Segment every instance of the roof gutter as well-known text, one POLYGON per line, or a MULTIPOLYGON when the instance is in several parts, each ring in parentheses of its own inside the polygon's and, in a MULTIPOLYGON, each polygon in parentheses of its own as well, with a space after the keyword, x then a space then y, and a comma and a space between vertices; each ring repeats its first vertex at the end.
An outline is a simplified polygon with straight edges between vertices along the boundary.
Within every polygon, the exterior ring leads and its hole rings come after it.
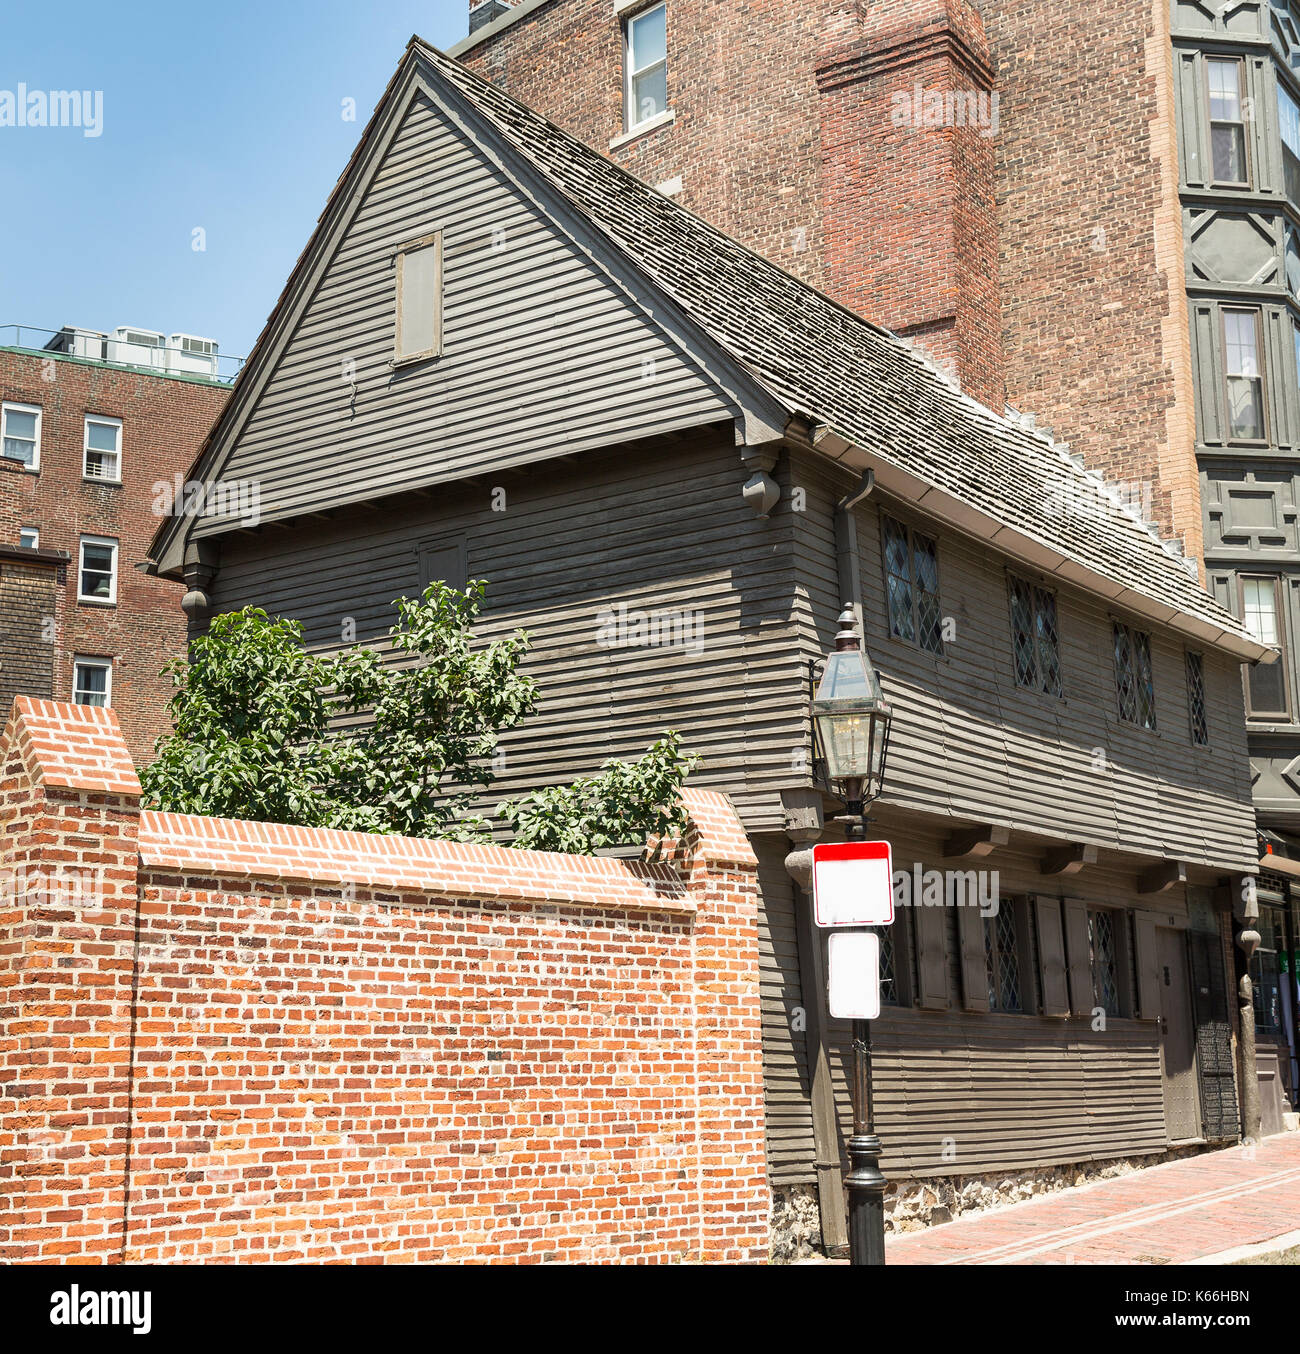
POLYGON ((1065 581, 1115 607, 1174 630, 1200 644, 1228 653, 1240 661, 1270 664, 1278 658, 1278 651, 1247 636, 1163 603, 1114 580, 945 491, 846 440, 824 426, 799 415, 788 424, 788 436, 858 471, 873 470, 879 489, 921 509, 962 534, 996 549, 1049 575, 1065 581))

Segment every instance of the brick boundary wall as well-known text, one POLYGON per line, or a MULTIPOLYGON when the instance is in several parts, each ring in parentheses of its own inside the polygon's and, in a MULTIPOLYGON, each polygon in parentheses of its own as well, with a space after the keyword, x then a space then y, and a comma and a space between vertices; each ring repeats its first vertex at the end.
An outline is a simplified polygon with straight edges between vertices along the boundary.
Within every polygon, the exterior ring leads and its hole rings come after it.
POLYGON ((762 1261, 768 1253, 758 969, 756 858, 728 800, 717 792, 687 791, 688 831, 653 864, 141 811, 139 784, 112 710, 18 698, 0 744, 0 1262, 762 1261))

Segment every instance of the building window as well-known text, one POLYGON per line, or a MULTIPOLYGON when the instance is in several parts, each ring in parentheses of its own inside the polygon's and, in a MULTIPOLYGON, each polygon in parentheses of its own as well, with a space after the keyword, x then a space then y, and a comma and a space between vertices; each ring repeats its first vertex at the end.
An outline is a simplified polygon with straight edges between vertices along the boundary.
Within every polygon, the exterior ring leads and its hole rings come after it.
POLYGON ((1246 666, 1246 704, 1248 717, 1288 719, 1290 710, 1284 645, 1282 640, 1281 579, 1276 576, 1257 576, 1243 575, 1238 578, 1240 612, 1244 626, 1257 642, 1280 650, 1278 658, 1270 664, 1258 663, 1246 666))
POLYGON ((1193 744, 1207 746, 1209 742, 1204 680, 1203 658, 1200 653, 1188 651, 1185 655, 1189 713, 1190 733, 1193 744))
POLYGON ((442 343, 442 313, 443 257, 441 232, 435 232, 404 245, 395 256, 396 293, 395 314, 395 365, 440 355, 442 343))
POLYGON ((1101 910, 1089 910, 1087 914, 1094 1003, 1109 1015, 1118 1017, 1120 1010, 1118 975, 1119 971, 1118 954, 1122 939, 1122 929, 1112 912, 1101 910))
POLYGON ((894 933, 896 924, 902 921, 902 916, 897 916, 895 925, 887 926, 879 929, 880 945, 880 971, 881 999, 883 1004, 896 1006, 900 1004, 897 979, 897 952, 894 933))
POLYGON ((1113 628, 1115 678, 1120 717, 1125 721, 1153 731, 1157 728, 1149 634, 1115 622, 1113 628))
POLYGON ((111 702, 112 672, 112 660, 77 657, 74 661, 73 696, 74 703, 85 705, 109 706, 111 702))
POLYGON ((34 550, 39 548, 39 529, 34 527, 20 527, 19 540, 20 547, 34 550))
POLYGON ((83 461, 83 474, 86 479, 120 482, 122 426, 121 420, 103 416, 87 415, 84 424, 83 461))
POLYGON ((1234 58, 1209 58, 1206 63, 1209 101, 1212 173, 1212 182, 1219 185, 1249 186, 1249 168, 1242 94, 1243 72, 1241 62, 1234 58))
POLYGON ((80 542, 78 600, 84 602, 117 603, 117 567, 118 543, 115 539, 83 536, 80 542))
POLYGON ((1055 596, 1048 590, 1033 585, 1015 576, 1009 576, 1014 664, 1017 684, 1060 697, 1062 691, 1055 596))
POLYGON ((1260 360, 1261 340, 1259 310, 1253 309, 1223 308, 1222 315, 1226 390, 1230 439, 1242 441, 1263 441, 1266 437, 1262 370, 1260 360))
POLYGON ((985 945, 987 966, 990 1010, 1020 1014, 1024 1009, 1020 987, 1018 943, 1015 907, 1004 900, 995 915, 984 918, 985 945))
POLYGON ((882 520, 886 583, 890 631, 891 635, 917 644, 933 653, 943 654, 942 621, 939 597, 936 541, 886 516, 882 520))
POLYGON ((1300 106, 1279 81, 1278 90, 1279 119, 1283 151, 1284 177, 1287 196, 1294 202, 1300 204, 1300 106))
POLYGON ((666 62, 666 5, 659 4, 630 18, 625 23, 626 125, 628 130, 667 112, 666 62))
POLYGON ((41 407, 5 402, 0 408, 0 429, 3 441, 3 453, 5 457, 18 460, 31 470, 38 470, 40 462, 41 426, 41 407))
POLYGON ((1285 968, 1279 962, 1279 950, 1285 955, 1286 947, 1284 935, 1284 908, 1260 900, 1259 917, 1256 926, 1261 938, 1260 943, 1250 960, 1256 1027, 1259 1032, 1276 1036, 1283 1032, 1281 984, 1285 979, 1285 968))

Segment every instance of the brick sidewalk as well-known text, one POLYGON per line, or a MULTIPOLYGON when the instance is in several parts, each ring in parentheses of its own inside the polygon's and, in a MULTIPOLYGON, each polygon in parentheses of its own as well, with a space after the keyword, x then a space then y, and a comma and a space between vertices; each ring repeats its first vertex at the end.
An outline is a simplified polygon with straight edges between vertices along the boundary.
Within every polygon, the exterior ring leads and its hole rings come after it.
POLYGON ((968 1264, 1160 1264, 1186 1262, 1275 1238, 1300 1227, 1300 1134, 1290 1133, 1266 1138, 1254 1152, 1238 1147, 1162 1165, 904 1235, 886 1241, 888 1265, 968 1264))

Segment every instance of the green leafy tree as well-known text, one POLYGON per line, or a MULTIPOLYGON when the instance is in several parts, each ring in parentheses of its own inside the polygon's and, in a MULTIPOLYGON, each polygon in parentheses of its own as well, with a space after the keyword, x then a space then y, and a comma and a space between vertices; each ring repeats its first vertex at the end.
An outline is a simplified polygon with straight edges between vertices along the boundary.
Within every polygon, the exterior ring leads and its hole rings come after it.
MULTIPOLYGON (((357 645, 333 655, 314 655, 303 649, 301 625, 254 608, 218 615, 190 647, 189 658, 167 665, 174 689, 169 708, 176 731, 157 742, 155 762, 139 771, 147 805, 177 812, 419 836, 463 839, 483 836, 488 824, 468 811, 471 802, 495 780, 491 765, 502 732, 519 724, 535 709, 536 684, 517 670, 529 647, 524 631, 479 647, 473 634, 486 584, 474 581, 462 592, 435 581, 419 598, 399 598, 386 656, 378 649, 357 645)), ((681 830, 681 784, 698 759, 682 754, 678 734, 669 732, 636 762, 607 761, 598 775, 522 796, 498 807, 521 847, 581 852, 681 830)))
POLYGON ((686 820, 680 797, 685 778, 699 762, 698 756, 683 754, 679 733, 669 730, 636 761, 608 760, 596 776, 580 778, 569 785, 543 788, 499 804, 496 814, 514 827, 514 846, 521 848, 589 854, 599 848, 640 841, 650 834, 662 837, 683 831, 686 820))
POLYGON ((177 660, 165 669, 176 689, 169 706, 176 732, 157 741, 155 761, 140 773, 147 802, 171 811, 420 836, 470 836, 483 832, 485 824, 462 813, 470 798, 494 781, 490 763, 501 732, 519 723, 534 707, 536 683, 516 670, 529 645, 524 632, 472 649, 484 584, 472 581, 462 593, 436 581, 418 599, 402 598, 388 639, 398 661, 388 664, 378 650, 358 645, 330 657, 304 651, 300 624, 251 608, 214 617, 207 633, 191 643, 189 661, 177 660), (371 721, 351 730, 334 724, 335 717, 369 713, 371 721))

